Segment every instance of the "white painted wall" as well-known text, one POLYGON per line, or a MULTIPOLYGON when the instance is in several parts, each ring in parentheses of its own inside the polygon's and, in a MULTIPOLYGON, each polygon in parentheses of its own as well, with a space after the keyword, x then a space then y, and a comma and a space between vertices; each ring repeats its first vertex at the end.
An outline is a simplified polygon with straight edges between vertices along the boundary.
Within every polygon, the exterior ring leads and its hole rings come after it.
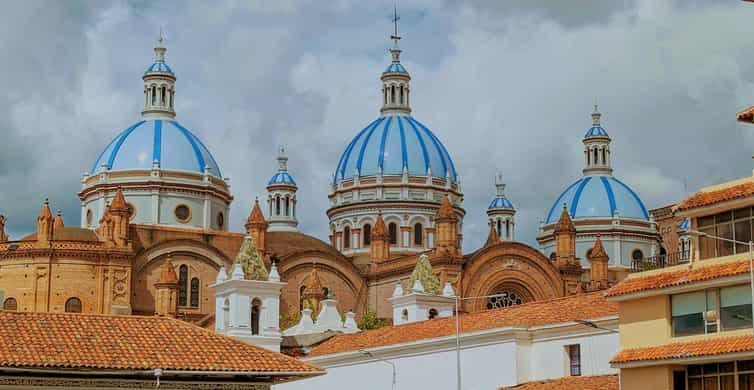
MULTIPOLYGON (((570 326, 567 331, 546 329, 508 331, 476 341, 474 345, 465 342, 461 353, 463 390, 495 389, 504 386, 511 386, 530 381, 563 377, 570 373, 565 345, 580 344, 582 376, 616 374, 617 370, 610 367, 609 360, 619 351, 618 334, 570 326)), ((399 346, 387 347, 369 350, 376 356, 395 363, 397 370, 397 389, 455 389, 456 377, 456 355, 452 345, 447 338, 399 346)), ((303 381, 274 386, 275 390, 332 390, 337 389, 382 390, 391 388, 391 366, 360 354, 356 353, 337 359, 333 356, 306 359, 326 369, 327 375, 303 381)))

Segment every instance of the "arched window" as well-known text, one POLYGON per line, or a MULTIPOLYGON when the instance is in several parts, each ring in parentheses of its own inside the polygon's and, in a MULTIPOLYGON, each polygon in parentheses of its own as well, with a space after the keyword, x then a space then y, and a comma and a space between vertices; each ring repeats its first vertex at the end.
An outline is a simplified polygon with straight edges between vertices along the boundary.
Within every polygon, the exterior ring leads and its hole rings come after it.
POLYGON ((414 244, 417 245, 422 245, 423 243, 423 227, 421 223, 418 223, 414 225, 414 244))
POLYGON ((152 94, 151 103, 153 105, 155 105, 157 101, 156 94, 156 88, 157 87, 153 86, 152 87, 151 96, 152 94))
POLYGON ((401 84, 400 89, 400 103, 403 104, 404 102, 404 88, 401 84))
POLYGON ((394 245, 397 244, 397 226, 395 223, 391 223, 388 225, 389 237, 389 242, 394 245))
POLYGON ((591 155, 590 150, 587 150, 586 154, 587 160, 587 165, 591 165, 591 155))
POLYGON ((631 258, 634 260, 641 260, 644 258, 643 253, 640 249, 636 249, 632 251, 632 253, 631 258))
POLYGON ((65 312, 72 313, 81 313, 82 311, 82 304, 79 298, 75 297, 70 297, 65 303, 65 312))
POLYGON ((506 230, 505 238, 510 238, 510 220, 506 220, 505 225, 505 232, 506 230))
POLYGON ((179 281, 178 292, 178 306, 187 306, 187 301, 188 279, 188 269, 187 265, 181 265, 179 268, 179 278, 178 283, 179 281))
POLYGON ((383 88, 383 91, 384 105, 387 105, 388 101, 388 94, 387 87, 383 88))
POLYGON ((16 311, 18 308, 16 299, 11 297, 6 299, 3 304, 3 310, 10 311, 16 311))
POLYGON ((166 102, 166 88, 164 85, 161 89, 161 103, 164 105, 166 102))
POLYGON ((598 161, 598 152, 597 148, 594 148, 593 151, 594 156, 593 154, 594 163, 596 164, 600 163, 598 161))
POLYGON ((499 218, 496 223, 496 228, 498 236, 501 237, 502 235, 502 222, 499 218))
POLYGON ((346 226, 344 229, 343 234, 343 244, 344 248, 350 248, 351 238, 351 232, 350 227, 346 226))
POLYGON ((259 298, 253 298, 251 305, 251 319, 252 335, 259 335, 260 323, 260 315, 262 303, 259 298))
POLYGON ((195 308, 200 306, 199 305, 199 294, 200 282, 198 278, 195 277, 191 279, 190 302, 190 306, 195 308))
POLYGON ((371 225, 369 224, 365 224, 362 229, 363 235, 363 242, 364 246, 367 246, 371 244, 371 225))
POLYGON ((408 311, 407 309, 403 309, 402 314, 401 312, 401 317, 403 321, 408 321, 408 311))
POLYGON ((430 320, 435 318, 438 316, 438 312, 436 309, 432 308, 428 310, 428 316, 430 320))
POLYGON ((174 95, 174 91, 171 90, 170 93, 170 107, 172 110, 173 106, 173 101, 174 95))
POLYGON ((601 150, 601 154, 603 166, 607 164, 606 159, 606 153, 605 148, 603 148, 601 150))
POLYGON ((394 84, 392 87, 391 85, 391 103, 395 103, 396 99, 396 92, 394 84))
POLYGON ((285 212, 285 216, 289 216, 290 214, 290 201, 288 197, 285 198, 284 208, 285 212))
POLYGON ((275 214, 279 216, 281 212, 281 201, 279 196, 275 198, 276 206, 276 210, 275 214))

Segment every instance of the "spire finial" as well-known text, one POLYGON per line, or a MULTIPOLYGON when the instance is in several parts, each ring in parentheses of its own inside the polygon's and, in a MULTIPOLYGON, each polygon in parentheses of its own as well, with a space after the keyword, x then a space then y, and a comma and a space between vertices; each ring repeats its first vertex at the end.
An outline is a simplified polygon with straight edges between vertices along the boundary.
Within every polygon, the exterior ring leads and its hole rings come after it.
POLYGON ((155 62, 165 62, 165 57, 166 49, 164 45, 164 35, 161 26, 159 32, 157 42, 154 48, 155 54, 155 62))
POLYGON ((287 162, 288 158, 285 154, 285 147, 284 145, 280 145, 278 151, 278 155, 277 159, 279 166, 279 172, 283 172, 287 171, 287 162))
POLYGON ((504 185, 502 173, 498 173, 496 176, 495 180, 495 184, 497 191, 497 196, 499 197, 503 197, 504 195, 505 183, 504 185))
POLYGON ((595 97, 594 107, 594 111, 591 115, 593 120, 593 127, 597 127, 601 126, 600 124, 600 120, 601 114, 599 111, 598 107, 597 98, 595 97))
POLYGON ((394 33, 390 37, 394 42, 393 46, 390 50, 392 57, 392 63, 400 63, 400 55, 401 51, 398 46, 398 41, 402 38, 398 34, 398 22, 400 18, 397 12, 397 5, 398 4, 394 3, 394 15, 392 19, 394 26, 394 33))

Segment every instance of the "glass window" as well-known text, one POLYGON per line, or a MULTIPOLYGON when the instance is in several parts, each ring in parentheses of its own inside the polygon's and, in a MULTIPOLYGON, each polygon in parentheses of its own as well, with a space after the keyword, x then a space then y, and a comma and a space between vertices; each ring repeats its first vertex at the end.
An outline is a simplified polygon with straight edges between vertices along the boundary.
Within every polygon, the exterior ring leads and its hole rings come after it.
POLYGON ((16 311, 17 309, 17 302, 15 298, 8 298, 4 301, 3 306, 3 310, 10 311, 16 311))
POLYGON ((394 223, 390 223, 388 226, 390 244, 394 244, 393 245, 397 244, 397 225, 394 223))
MULTIPOLYGON (((735 236, 734 239, 745 243, 751 241, 751 223, 750 219, 734 221, 734 232, 735 236)), ((748 251, 748 244, 740 244, 736 243, 736 253, 744 253, 748 251)))
POLYGON ((174 213, 176 220, 183 223, 188 222, 191 218, 191 213, 189 207, 185 205, 180 205, 175 208, 174 213))
MULTIPOLYGON (((719 224, 715 227, 717 227, 717 235, 722 238, 729 239, 733 240, 733 232, 732 225, 729 221, 725 223, 719 224)), ((732 242, 720 240, 716 240, 718 247, 717 256, 726 256, 734 254, 733 244, 732 242)))
POLYGON ((697 226, 702 227, 714 225, 714 216, 708 216, 704 217, 699 217, 697 220, 697 226))
POLYGON ((195 277, 191 279, 191 283, 190 300, 191 307, 199 307, 199 293, 200 283, 198 278, 195 277))
POLYGON ((68 299, 65 303, 65 312, 72 313, 81 313, 82 311, 82 304, 79 298, 75 297, 73 297, 68 299))
POLYGON ((351 236, 351 232, 350 227, 346 226, 344 229, 343 237, 344 247, 345 248, 350 248, 351 236))
POLYGON ((363 242, 364 246, 367 246, 371 244, 371 225, 369 224, 365 224, 362 229, 363 235, 363 242))
POLYGON ((715 223, 718 224, 730 221, 732 218, 732 212, 728 211, 721 213, 715 215, 715 223))
POLYGON ((580 353, 580 347, 579 343, 574 345, 570 345, 566 346, 569 359, 569 367, 571 376, 581 376, 580 353))
POLYGON ((738 209, 733 211, 734 217, 734 219, 741 219, 745 218, 747 219, 751 217, 751 211, 749 207, 744 208, 738 209))
POLYGON ((252 335, 259 335, 260 325, 260 310, 262 304, 260 298, 254 298, 252 301, 251 314, 252 335))
POLYGON ((750 328, 752 324, 751 290, 749 284, 723 288, 720 289, 720 319, 723 330, 729 330, 745 328, 750 328))
POLYGON ((704 291, 674 295, 671 298, 672 324, 673 332, 676 337, 705 333, 705 323, 703 314, 706 308, 706 295, 704 291))
POLYGON ((414 244, 417 245, 422 245, 423 243, 423 227, 421 223, 418 223, 414 225, 414 244))
MULTIPOLYGON (((712 258, 716 256, 716 244, 715 240, 709 237, 701 236, 700 235, 699 240, 700 259, 705 259, 712 258)), ((714 226, 710 226, 712 227, 700 228, 699 231, 711 235, 715 235, 715 230, 714 226)))
POLYGON ((187 265, 182 265, 179 267, 178 306, 187 306, 188 274, 188 269, 187 265))

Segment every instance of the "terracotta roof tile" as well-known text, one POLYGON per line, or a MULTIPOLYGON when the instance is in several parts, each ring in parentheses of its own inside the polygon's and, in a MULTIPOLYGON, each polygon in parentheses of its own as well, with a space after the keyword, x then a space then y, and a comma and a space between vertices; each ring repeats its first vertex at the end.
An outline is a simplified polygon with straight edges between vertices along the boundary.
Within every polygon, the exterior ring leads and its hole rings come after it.
MULTIPOLYGON (((461 330, 465 333, 510 326, 528 327, 542 325, 569 322, 578 319, 591 319, 617 315, 618 307, 616 303, 605 301, 604 292, 583 294, 503 308, 461 315, 461 330)), ((362 349, 455 335, 455 317, 449 317, 395 326, 388 326, 358 333, 338 335, 313 348, 308 357, 352 351, 362 349)))
POLYGON ((722 188, 718 190, 706 191, 701 191, 694 194, 680 203, 677 208, 677 210, 684 210, 711 205, 730 200, 754 196, 754 181, 750 181, 730 186, 726 188, 722 188))
POLYGON ((694 341, 674 343, 659 346, 631 349, 627 349, 619 352, 610 362, 616 364, 644 361, 650 361, 687 358, 718 355, 741 352, 750 351, 754 350, 751 334, 746 336, 726 337, 713 337, 694 341))
POLYGON ((321 373, 322 369, 309 363, 223 336, 179 320, 163 317, 122 316, 62 313, 24 313, 0 311, 0 367, 30 367, 111 369, 122 370, 161 368, 171 370, 208 371, 234 371, 267 372, 273 375, 277 372, 321 373))
POLYGON ((617 375, 603 375, 601 376, 572 376, 555 379, 529 382, 510 387, 501 387, 500 390, 581 390, 618 390, 618 379, 617 375))
POLYGON ((607 296, 611 297, 650 290, 670 287, 714 279, 733 276, 749 272, 749 268, 748 261, 742 259, 723 263, 716 263, 705 266, 702 260, 700 266, 690 269, 685 267, 680 269, 657 273, 651 273, 646 276, 639 274, 629 276, 607 291, 607 296))

